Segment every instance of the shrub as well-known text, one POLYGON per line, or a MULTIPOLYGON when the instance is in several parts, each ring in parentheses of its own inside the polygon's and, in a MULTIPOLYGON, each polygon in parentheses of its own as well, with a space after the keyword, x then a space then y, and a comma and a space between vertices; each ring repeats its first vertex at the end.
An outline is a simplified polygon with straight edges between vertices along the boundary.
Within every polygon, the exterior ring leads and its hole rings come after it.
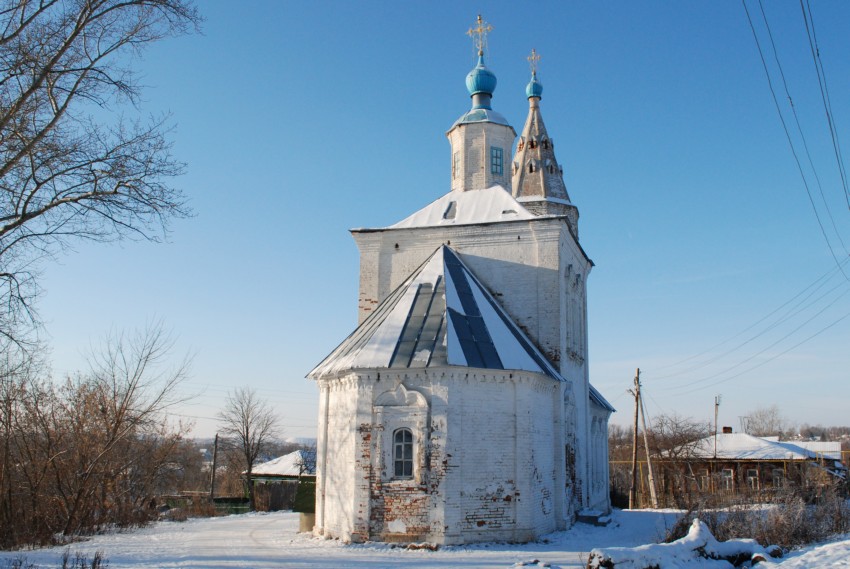
MULTIPOLYGON (((96 551, 91 559, 80 552, 71 553, 70 548, 63 552, 60 562, 61 569, 106 569, 109 562, 102 551, 96 551)), ((11 560, 6 560, 3 569, 39 569, 39 566, 28 562, 26 557, 19 557, 11 560)))
POLYGON ((316 499, 315 488, 315 480, 304 478, 300 478, 293 507, 293 512, 311 513, 315 513, 315 503, 316 499))
POLYGON ((706 502, 695 503, 668 530, 664 541, 671 542, 685 536, 693 520, 697 518, 703 521, 718 540, 723 541, 740 538, 753 538, 763 546, 777 545, 787 549, 825 540, 834 535, 850 531, 850 506, 834 487, 826 486, 813 504, 807 504, 799 490, 786 489, 776 495, 771 505, 759 504, 746 496, 735 505, 721 509, 711 509, 706 502))
POLYGON ((66 550, 63 555, 61 569, 105 569, 108 565, 108 561, 105 557, 102 551, 96 551, 91 559, 77 551, 73 556, 69 550, 66 550))

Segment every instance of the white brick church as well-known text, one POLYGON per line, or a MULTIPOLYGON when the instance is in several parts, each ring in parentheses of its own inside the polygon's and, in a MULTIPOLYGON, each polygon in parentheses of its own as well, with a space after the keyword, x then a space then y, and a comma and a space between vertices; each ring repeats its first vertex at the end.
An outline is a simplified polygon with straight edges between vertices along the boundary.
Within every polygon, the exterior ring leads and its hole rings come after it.
POLYGON ((360 251, 359 327, 307 375, 318 383, 320 391, 315 534, 347 541, 425 541, 444 545, 484 541, 527 541, 571 525, 581 510, 608 513, 607 423, 613 407, 588 383, 586 281, 593 264, 578 241, 578 210, 571 201, 539 108, 543 89, 534 68, 526 92, 529 103, 528 118, 514 150, 516 131, 490 105, 497 78, 484 64, 483 34, 488 28, 479 20, 477 31, 478 63, 465 79, 473 105, 447 132, 451 147, 451 191, 398 223, 384 228, 351 230, 360 251))

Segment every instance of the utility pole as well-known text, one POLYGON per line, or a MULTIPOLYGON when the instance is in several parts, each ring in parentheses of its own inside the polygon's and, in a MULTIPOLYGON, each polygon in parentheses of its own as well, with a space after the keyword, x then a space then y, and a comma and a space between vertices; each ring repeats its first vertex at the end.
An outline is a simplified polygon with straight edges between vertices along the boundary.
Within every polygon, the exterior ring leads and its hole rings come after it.
MULTIPOLYGON (((640 406, 640 412, 643 430, 646 455, 647 459, 649 484, 650 489, 651 503, 653 509, 658 509, 658 503, 653 473, 649 448, 644 406, 642 401, 642 397, 639 394, 638 399, 640 406)), ((638 390, 640 386, 638 382, 638 390)), ((638 371, 638 378, 639 376, 639 369, 638 371)))
POLYGON ((635 388, 634 392, 630 391, 635 397, 635 405, 633 430, 632 477, 629 493, 629 509, 634 509, 636 505, 637 467, 638 426, 640 387, 639 377, 640 371, 638 367, 634 381, 635 388))
POLYGON ((210 491, 210 500, 212 501, 214 498, 215 478, 216 474, 217 458, 219 436, 217 432, 215 436, 213 459, 211 472, 210 491))
POLYGON ((718 423, 718 412, 721 400, 721 395, 719 394, 715 396, 714 424, 714 458, 716 461, 717 455, 717 445, 718 423))

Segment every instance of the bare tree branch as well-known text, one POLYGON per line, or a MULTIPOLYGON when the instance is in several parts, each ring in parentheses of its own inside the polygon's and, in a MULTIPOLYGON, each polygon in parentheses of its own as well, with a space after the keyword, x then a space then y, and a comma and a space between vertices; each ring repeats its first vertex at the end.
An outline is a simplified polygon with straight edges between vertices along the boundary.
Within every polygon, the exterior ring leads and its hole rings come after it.
POLYGON ((0 304, 0 336, 22 339, 27 324, 38 324, 31 300, 37 295, 37 272, 32 265, 61 251, 78 239, 105 241, 124 238, 160 240, 167 234, 170 219, 191 215, 181 192, 171 185, 173 178, 183 173, 184 166, 172 157, 167 117, 128 121, 117 110, 123 101, 136 105, 140 90, 131 67, 132 58, 148 44, 198 27, 201 18, 189 0, 42 0, 7 0, 0 10, 0 273, 6 274, 0 304), (25 278, 8 278, 25 272, 25 278))

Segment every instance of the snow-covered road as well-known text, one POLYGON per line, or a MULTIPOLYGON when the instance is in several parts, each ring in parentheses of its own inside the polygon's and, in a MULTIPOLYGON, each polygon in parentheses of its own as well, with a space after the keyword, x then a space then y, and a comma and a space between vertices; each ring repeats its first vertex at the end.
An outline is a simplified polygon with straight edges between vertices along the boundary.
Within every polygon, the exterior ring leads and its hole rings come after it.
MULTIPOLYGON (((393 567, 418 568, 508 568, 516 563, 534 560, 551 563, 553 567, 583 568, 589 552, 594 547, 633 546, 656 541, 675 518, 676 513, 669 511, 615 511, 613 525, 603 528, 578 524, 569 531, 552 534, 546 541, 522 545, 500 544, 444 548, 437 551, 401 549, 382 544, 346 545, 297 533, 298 514, 284 512, 189 520, 185 522, 162 522, 146 528, 120 533, 96 536, 71 548, 90 556, 97 550, 103 551, 111 569, 142 569, 165 568, 200 569, 233 568, 334 568, 377 569, 393 567)), ((799 553, 772 568, 797 569, 808 567, 850 567, 850 540, 824 545, 817 549, 799 553)), ((45 567, 55 567, 62 553, 63 547, 18 553, 0 553, 0 566, 5 566, 5 560, 25 556, 29 562, 45 567)))

